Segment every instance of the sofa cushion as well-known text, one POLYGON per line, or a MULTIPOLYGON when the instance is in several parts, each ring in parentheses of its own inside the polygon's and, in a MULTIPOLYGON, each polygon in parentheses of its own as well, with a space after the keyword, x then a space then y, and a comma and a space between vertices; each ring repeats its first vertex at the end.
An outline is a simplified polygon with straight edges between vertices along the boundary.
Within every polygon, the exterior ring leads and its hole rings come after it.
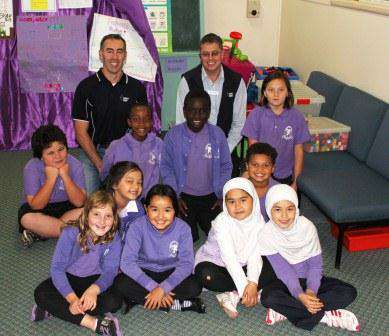
POLYGON ((341 94, 338 103, 336 106, 333 118, 334 119, 351 127, 351 131, 348 146, 348 151, 361 161, 365 161, 372 145, 383 116, 386 105, 384 102, 356 88, 347 86, 345 86, 341 94))
POLYGON ((322 104, 320 112, 320 116, 332 118, 337 103, 341 93, 343 89, 346 85, 338 80, 319 71, 312 71, 306 84, 321 95, 325 97, 325 103, 322 104))
POLYGON ((366 164, 356 159, 356 158, 349 153, 345 151, 331 151, 329 152, 309 153, 305 153, 304 158, 304 170, 310 170, 314 169, 315 171, 322 170, 329 170, 333 169, 342 170, 349 170, 356 169, 366 164))
POLYGON ((349 169, 335 169, 327 170, 305 169, 298 180, 298 187, 304 193, 329 217, 336 222, 361 222, 361 226, 366 221, 380 220, 389 218, 389 180, 382 176, 366 165, 361 164, 359 168, 349 169))
POLYGON ((367 165, 369 166, 384 176, 389 179, 389 109, 385 114, 385 115, 381 124, 379 128, 375 139, 369 153, 367 160, 367 165))

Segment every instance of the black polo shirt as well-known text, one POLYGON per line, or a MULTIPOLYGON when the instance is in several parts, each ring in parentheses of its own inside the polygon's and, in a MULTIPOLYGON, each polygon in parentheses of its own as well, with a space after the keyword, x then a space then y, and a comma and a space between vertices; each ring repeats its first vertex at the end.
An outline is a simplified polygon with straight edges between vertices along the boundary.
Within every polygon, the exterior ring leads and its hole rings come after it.
POLYGON ((73 103, 72 114, 72 118, 76 120, 81 120, 89 122, 88 132, 92 140, 95 145, 99 144, 107 147, 113 140, 123 137, 128 127, 126 117, 133 103, 147 103, 147 97, 145 88, 141 82, 123 73, 120 81, 113 86, 111 82, 107 80, 100 69, 97 73, 81 81, 76 89, 73 103))

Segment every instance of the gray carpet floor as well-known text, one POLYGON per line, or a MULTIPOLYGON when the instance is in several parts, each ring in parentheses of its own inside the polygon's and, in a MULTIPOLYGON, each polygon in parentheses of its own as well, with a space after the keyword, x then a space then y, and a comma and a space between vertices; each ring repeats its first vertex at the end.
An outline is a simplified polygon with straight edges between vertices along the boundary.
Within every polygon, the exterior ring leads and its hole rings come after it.
MULTIPOLYGON (((31 308, 34 302, 33 295, 34 288, 49 275, 49 266, 56 240, 35 243, 30 249, 24 250, 18 241, 17 222, 17 211, 22 191, 22 169, 31 156, 31 152, 0 152, 0 268, 0 286, 2 294, 0 298, 0 335, 72 335, 91 335, 89 331, 54 318, 37 323, 29 321, 31 308)), ((264 324, 265 309, 259 305, 253 309, 239 308, 240 316, 234 321, 228 319, 216 303, 215 294, 211 292, 203 292, 202 297, 207 307, 207 313, 202 315, 191 312, 150 312, 136 306, 126 315, 117 314, 120 321, 123 335, 236 335, 347 335, 353 333, 319 324, 311 333, 297 329, 286 320, 271 327, 264 324)), ((354 285, 358 291, 358 298, 349 308, 358 316, 361 326, 360 335, 389 335, 389 250, 381 250, 350 253, 344 248, 341 269, 337 270, 333 267, 336 242, 330 234, 329 226, 324 215, 304 196, 302 202, 303 213, 315 223, 318 229, 323 249, 324 266, 326 275, 339 278, 354 285)))

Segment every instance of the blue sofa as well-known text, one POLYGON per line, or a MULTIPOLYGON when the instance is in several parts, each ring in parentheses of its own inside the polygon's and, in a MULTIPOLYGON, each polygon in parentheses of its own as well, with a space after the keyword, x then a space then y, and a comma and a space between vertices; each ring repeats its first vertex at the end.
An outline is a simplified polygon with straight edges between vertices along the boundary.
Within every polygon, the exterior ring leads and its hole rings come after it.
POLYGON ((305 194, 338 226, 339 232, 335 262, 335 268, 340 267, 344 231, 351 227, 379 225, 389 225, 389 108, 388 104, 354 87, 349 86, 319 71, 313 71, 306 84, 325 97, 326 101, 321 108, 320 115, 331 118, 351 127, 347 151, 311 153, 305 155, 304 169, 302 174, 297 181, 299 189, 305 194))

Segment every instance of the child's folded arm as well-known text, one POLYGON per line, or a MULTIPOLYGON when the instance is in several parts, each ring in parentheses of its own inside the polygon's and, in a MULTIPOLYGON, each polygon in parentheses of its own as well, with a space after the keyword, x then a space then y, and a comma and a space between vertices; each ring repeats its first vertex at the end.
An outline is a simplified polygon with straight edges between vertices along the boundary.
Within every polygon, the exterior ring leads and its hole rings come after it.
POLYGON ((274 271, 276 274, 278 279, 282 281, 286 286, 293 297, 298 298, 298 295, 304 292, 299 282, 299 279, 297 274, 291 265, 278 253, 277 254, 269 255, 267 257, 272 266, 274 271))
POLYGON ((248 282, 247 278, 240 263, 239 262, 235 252, 233 249, 233 242, 232 238, 227 230, 220 225, 216 225, 212 226, 215 228, 216 237, 219 247, 222 261, 223 261, 229 273, 232 278, 237 289, 240 297, 242 297, 245 288, 248 282))
POLYGON ((187 227, 181 235, 180 244, 179 254, 178 255, 179 261, 175 269, 171 275, 160 284, 166 295, 170 292, 176 287, 191 274, 194 267, 194 260, 193 243, 190 229, 187 227))
POLYGON ((50 270, 52 281, 54 285, 64 298, 71 293, 74 292, 69 282, 66 274, 66 270, 68 266, 68 262, 71 258, 73 247, 76 242, 77 238, 77 233, 75 229, 71 228, 62 231, 57 243, 53 257, 50 270))
POLYGON ((107 249, 109 248, 107 254, 102 257, 103 261, 101 266, 102 272, 99 278, 94 283, 100 288, 100 292, 104 292, 106 289, 112 285, 114 279, 118 272, 120 260, 121 248, 121 240, 118 234, 116 234, 113 240, 110 244, 106 244, 107 249))
POLYGON ((306 282, 307 280, 307 288, 310 289, 317 295, 318 290, 320 286, 322 277, 323 275, 323 267, 322 254, 319 254, 319 255, 312 257, 307 260, 308 268, 307 277, 306 282))

